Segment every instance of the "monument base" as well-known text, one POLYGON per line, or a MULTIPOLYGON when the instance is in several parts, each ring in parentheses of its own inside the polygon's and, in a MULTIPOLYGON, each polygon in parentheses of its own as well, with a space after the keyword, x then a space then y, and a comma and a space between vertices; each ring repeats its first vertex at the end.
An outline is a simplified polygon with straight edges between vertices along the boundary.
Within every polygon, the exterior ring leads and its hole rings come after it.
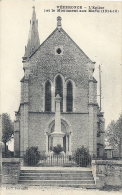
POLYGON ((58 145, 62 145, 60 146, 63 147, 63 138, 65 134, 62 132, 53 132, 52 134, 51 132, 51 137, 53 137, 53 147, 58 145))

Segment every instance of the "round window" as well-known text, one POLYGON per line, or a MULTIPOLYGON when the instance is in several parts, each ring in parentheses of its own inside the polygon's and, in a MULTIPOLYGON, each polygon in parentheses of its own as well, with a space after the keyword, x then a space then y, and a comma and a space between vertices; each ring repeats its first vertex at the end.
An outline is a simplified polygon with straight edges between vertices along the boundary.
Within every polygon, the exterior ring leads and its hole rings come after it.
POLYGON ((59 48, 55 51, 59 54, 62 52, 60 48, 59 48))

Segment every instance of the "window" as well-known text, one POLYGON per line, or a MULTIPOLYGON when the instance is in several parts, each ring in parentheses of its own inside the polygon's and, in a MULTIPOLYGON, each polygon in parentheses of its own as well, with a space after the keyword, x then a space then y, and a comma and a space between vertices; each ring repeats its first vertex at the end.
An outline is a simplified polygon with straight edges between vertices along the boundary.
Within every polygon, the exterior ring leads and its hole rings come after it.
POLYGON ((63 55, 63 46, 61 45, 57 45, 59 46, 55 46, 54 49, 55 55, 63 55))
POLYGON ((55 97, 58 93, 60 95, 61 99, 60 107, 61 113, 63 110, 63 89, 62 78, 59 76, 57 76, 56 80, 56 84, 55 87, 56 85, 55 92, 55 97))
POLYGON ((72 83, 69 81, 67 85, 67 111, 72 112, 73 108, 73 95, 72 92, 73 94, 72 89, 72 83))
POLYGON ((45 85, 45 111, 51 111, 51 85, 49 81, 47 81, 45 85))
POLYGON ((100 152, 98 147, 97 149, 97 156, 99 159, 100 156, 100 152))
POLYGON ((55 51, 59 54, 62 52, 60 48, 59 48, 55 51))

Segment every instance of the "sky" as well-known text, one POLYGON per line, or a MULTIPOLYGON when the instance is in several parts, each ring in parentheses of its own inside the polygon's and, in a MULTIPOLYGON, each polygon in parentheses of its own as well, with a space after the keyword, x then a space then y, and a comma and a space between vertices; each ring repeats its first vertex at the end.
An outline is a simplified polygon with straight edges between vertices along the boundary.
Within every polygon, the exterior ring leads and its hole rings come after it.
MULTIPOLYGON (((24 74, 23 69, 22 58, 24 54, 24 49, 28 38, 30 21, 32 14, 32 6, 35 5, 36 14, 38 21, 38 27, 41 44, 52 32, 56 27, 56 20, 57 16, 62 16, 62 27, 69 35, 91 60, 96 62, 94 76, 98 82, 98 96, 99 94, 99 71, 98 66, 101 65, 102 73, 101 72, 102 86, 102 110, 104 113, 106 123, 106 127, 113 120, 117 120, 122 109, 122 61, 122 39, 121 35, 122 31, 121 20, 122 16, 121 9, 121 2, 76 2, 67 2, 53 1, 49 2, 37 1, 33 2, 28 0, 21 0, 7 1, 0 1, 0 44, 1 42, 0 51, 0 65, 1 69, 0 73, 1 83, 1 94, 0 99, 1 107, 1 113, 6 112, 10 114, 12 120, 14 120, 15 112, 18 110, 20 102, 20 81, 24 74), (82 9, 88 10, 89 6, 95 6, 104 7, 104 10, 117 10, 117 13, 86 12, 57 12, 57 6, 82 6, 82 9), (52 13, 52 9, 56 11, 52 13)), ((99 95, 98 97, 98 104, 99 102, 99 95)))

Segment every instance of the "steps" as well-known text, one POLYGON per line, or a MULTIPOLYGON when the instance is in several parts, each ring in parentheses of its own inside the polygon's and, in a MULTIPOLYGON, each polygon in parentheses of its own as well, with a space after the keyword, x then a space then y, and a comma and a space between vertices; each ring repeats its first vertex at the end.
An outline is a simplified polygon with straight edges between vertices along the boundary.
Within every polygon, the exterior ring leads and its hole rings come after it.
POLYGON ((27 169, 29 170, 21 170, 20 176, 19 179, 19 184, 22 184, 30 186, 30 185, 51 186, 55 186, 76 187, 91 188, 95 188, 95 184, 93 176, 91 171, 81 170, 71 170, 66 169, 66 170, 61 169, 53 170, 36 170, 30 169, 32 170, 27 169))

